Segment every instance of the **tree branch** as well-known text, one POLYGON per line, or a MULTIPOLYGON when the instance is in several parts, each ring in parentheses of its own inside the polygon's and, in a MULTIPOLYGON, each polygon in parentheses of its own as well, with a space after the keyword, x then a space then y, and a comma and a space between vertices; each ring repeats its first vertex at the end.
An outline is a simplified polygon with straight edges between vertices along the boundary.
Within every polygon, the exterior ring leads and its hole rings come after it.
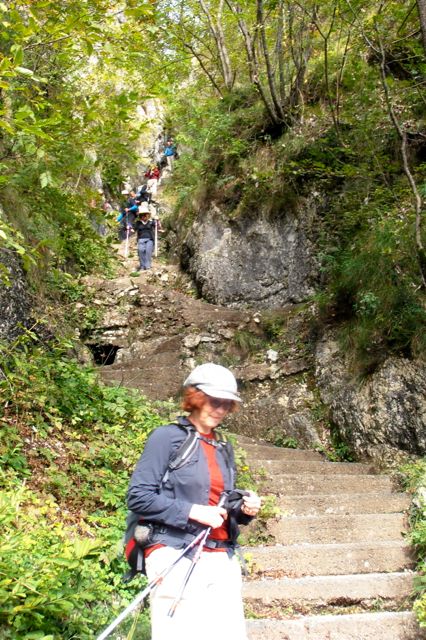
POLYGON ((260 36, 261 46, 265 63, 269 88, 270 93, 275 110, 281 121, 285 121, 283 107, 277 95, 273 72, 268 48, 266 39, 265 28, 263 4, 263 0, 257 0, 256 28, 260 36))
POLYGON ((399 122, 394 109, 386 76, 386 54, 378 27, 375 21, 375 28, 378 39, 381 57, 380 67, 382 84, 389 116, 400 139, 401 143, 400 147, 403 164, 403 168, 414 197, 415 215, 415 238, 422 285, 422 289, 426 289, 426 255, 422 240, 422 224, 423 202, 413 175, 410 168, 407 150, 407 136, 406 131, 399 122))

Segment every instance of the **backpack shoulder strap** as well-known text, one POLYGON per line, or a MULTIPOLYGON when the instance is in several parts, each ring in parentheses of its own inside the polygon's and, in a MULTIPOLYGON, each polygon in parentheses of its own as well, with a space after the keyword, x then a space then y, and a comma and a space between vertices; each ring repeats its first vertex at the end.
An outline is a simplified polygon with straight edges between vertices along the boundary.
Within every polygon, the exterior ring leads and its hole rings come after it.
POLYGON ((186 464, 191 458, 197 447, 199 439, 199 435, 196 429, 189 424, 178 419, 176 422, 170 423, 175 425, 186 433, 186 437, 169 459, 168 467, 162 479, 162 485, 164 485, 168 478, 170 472, 180 468, 186 464))
POLYGON ((216 429, 215 432, 216 437, 217 445, 223 453, 226 461, 227 466, 230 471, 233 484, 236 478, 234 456, 232 443, 224 433, 220 429, 216 429))

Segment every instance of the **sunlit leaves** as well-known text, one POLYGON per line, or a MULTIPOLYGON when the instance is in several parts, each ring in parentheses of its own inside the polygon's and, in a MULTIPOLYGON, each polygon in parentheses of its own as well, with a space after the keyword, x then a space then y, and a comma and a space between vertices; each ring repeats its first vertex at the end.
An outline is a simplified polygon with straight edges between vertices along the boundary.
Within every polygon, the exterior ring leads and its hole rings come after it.
POLYGON ((53 185, 53 181, 51 173, 47 171, 40 174, 40 184, 42 188, 45 188, 49 186, 53 185))

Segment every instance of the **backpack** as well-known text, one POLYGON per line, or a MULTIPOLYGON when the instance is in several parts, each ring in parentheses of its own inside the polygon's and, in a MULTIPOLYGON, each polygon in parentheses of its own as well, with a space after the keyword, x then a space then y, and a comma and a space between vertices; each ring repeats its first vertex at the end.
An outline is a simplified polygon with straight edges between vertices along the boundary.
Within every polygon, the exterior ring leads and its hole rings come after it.
MULTIPOLYGON (((152 537, 154 529, 154 525, 149 522, 144 522, 142 517, 138 514, 130 512, 127 517, 125 537, 125 556, 130 567, 123 579, 126 583, 134 578, 137 573, 145 573, 144 549, 152 544, 152 537)), ((189 462, 192 456, 197 448, 198 442, 202 437, 194 427, 179 419, 173 424, 186 432, 186 437, 170 458, 167 469, 161 481, 161 487, 165 484, 171 472, 180 468, 189 462)), ((228 443, 221 433, 216 431, 219 443, 225 445, 225 450, 228 443)))

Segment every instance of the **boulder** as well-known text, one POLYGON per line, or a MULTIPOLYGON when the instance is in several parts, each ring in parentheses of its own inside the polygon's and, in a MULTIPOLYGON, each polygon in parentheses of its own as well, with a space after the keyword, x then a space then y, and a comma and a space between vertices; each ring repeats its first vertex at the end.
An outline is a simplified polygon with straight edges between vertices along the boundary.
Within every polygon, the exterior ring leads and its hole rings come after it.
POLYGON ((318 344, 316 352, 316 377, 322 400, 330 409, 331 418, 338 428, 343 440, 348 443, 359 457, 370 457, 382 461, 393 461, 399 450, 416 455, 425 455, 426 448, 426 363, 398 357, 390 357, 372 374, 365 380, 356 379, 351 372, 344 356, 340 351, 337 341, 329 336, 318 344))
POLYGON ((260 216, 234 220, 227 219, 213 204, 206 214, 194 223, 184 241, 181 253, 181 262, 184 269, 188 271, 195 282, 201 296, 209 302, 232 306, 249 305, 264 308, 275 308, 288 303, 298 303, 306 300, 313 292, 317 274, 317 267, 311 235, 311 215, 298 216, 292 211, 272 218, 260 216))
POLYGON ((26 278, 18 255, 13 251, 6 249, 1 249, 0 255, 0 340, 13 341, 22 331, 22 327, 27 325, 31 307, 26 278))

